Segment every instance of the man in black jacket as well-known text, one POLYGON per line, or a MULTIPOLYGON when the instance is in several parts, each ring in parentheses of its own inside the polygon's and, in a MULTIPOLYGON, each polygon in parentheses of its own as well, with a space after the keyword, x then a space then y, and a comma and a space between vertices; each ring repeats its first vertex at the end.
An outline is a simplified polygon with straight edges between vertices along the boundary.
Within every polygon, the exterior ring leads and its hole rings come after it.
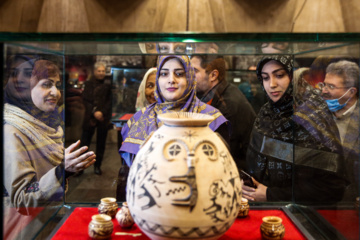
POLYGON ((105 64, 100 62, 94 63, 94 75, 89 81, 85 82, 85 86, 84 90, 82 94, 83 100, 85 107, 85 113, 83 125, 83 131, 81 139, 81 145, 90 146, 91 140, 94 134, 96 128, 97 128, 96 151, 96 161, 94 165, 94 170, 95 174, 100 175, 102 174, 101 168, 101 164, 105 150, 107 134, 110 120, 111 116, 111 86, 105 79, 105 64))
POLYGON ((191 60, 191 63, 195 70, 197 84, 196 88, 197 94, 200 100, 220 110, 221 113, 229 120, 231 125, 230 138, 230 151, 235 162, 236 162, 238 169, 245 169, 247 145, 248 147, 252 127, 255 119, 255 112, 241 91, 235 86, 227 82, 225 78, 226 69, 225 66, 225 61, 222 57, 218 57, 210 55, 194 55, 191 60))

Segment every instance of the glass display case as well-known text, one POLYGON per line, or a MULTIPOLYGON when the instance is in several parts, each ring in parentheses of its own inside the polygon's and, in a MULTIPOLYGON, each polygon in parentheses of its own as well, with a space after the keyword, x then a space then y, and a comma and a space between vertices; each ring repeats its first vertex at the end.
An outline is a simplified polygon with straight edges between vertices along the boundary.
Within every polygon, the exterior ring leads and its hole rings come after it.
MULTIPOLYGON (((359 104, 358 100, 359 84, 360 34, 345 33, 333 34, 235 34, 168 33, 82 34, 0 33, 2 73, 3 79, 3 121, 2 136, 3 154, 2 161, 4 194, 3 201, 4 239, 73 239, 88 238, 87 227, 101 199, 105 197, 115 197, 120 207, 125 200, 127 169, 118 151, 123 141, 121 131, 128 120, 140 109, 148 105, 137 103, 142 81, 146 86, 148 69, 157 67, 159 55, 183 55, 193 59, 197 56, 225 60, 225 80, 236 88, 236 92, 247 102, 258 117, 257 121, 242 127, 249 130, 244 151, 254 147, 256 137, 251 129, 259 130, 261 119, 268 119, 275 131, 261 135, 263 160, 256 159, 251 155, 243 156, 241 166, 264 186, 267 180, 275 175, 278 179, 276 188, 288 187, 287 198, 268 197, 260 201, 249 201, 252 217, 236 223, 236 229, 232 228, 221 239, 242 239, 248 232, 239 226, 248 224, 257 230, 262 216, 271 215, 282 216, 287 225, 285 239, 359 239, 359 104), (281 126, 283 115, 267 115, 263 107, 269 100, 263 82, 268 74, 263 70, 257 76, 256 67, 264 57, 285 56, 293 62, 290 77, 294 93, 291 94, 290 135, 282 134, 281 126), (101 132, 92 132, 89 139, 89 151, 99 156, 99 141, 105 145, 100 172, 77 159, 82 144, 76 141, 83 139, 87 124, 99 130, 98 119, 94 120, 93 115, 100 107, 92 106, 88 115, 88 101, 104 101, 102 109, 107 108, 109 117, 104 116, 106 134, 102 141, 98 139, 101 132), (101 84, 106 85, 107 92, 93 90, 88 94, 90 82, 99 80, 94 64, 100 62, 104 68, 101 84), (335 81, 355 73, 356 78, 349 82, 335 81), (332 72, 328 65, 345 61, 332 72), (262 170, 266 169, 265 176, 257 175, 256 164, 262 170), (350 110, 337 115, 342 108, 350 110), (267 137, 272 144, 266 146, 267 137), (271 161, 278 156, 281 161, 271 161), (324 82, 330 75, 335 77, 324 82)), ((112 239, 124 239, 123 235, 113 235, 112 239)), ((92 162, 92 155, 81 155, 86 159, 92 162)), ((235 126, 245 124, 240 121, 230 123, 235 126)), ((120 230, 119 226, 114 226, 115 231, 120 230)), ((128 230, 129 237, 134 232, 128 230)), ((282 78, 272 72, 276 78, 282 78)))

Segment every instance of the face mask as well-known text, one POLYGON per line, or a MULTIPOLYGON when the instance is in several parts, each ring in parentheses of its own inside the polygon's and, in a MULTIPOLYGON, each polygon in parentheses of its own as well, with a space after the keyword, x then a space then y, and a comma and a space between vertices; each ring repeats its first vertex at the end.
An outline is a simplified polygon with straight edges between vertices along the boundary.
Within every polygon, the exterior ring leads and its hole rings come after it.
POLYGON ((340 104, 339 101, 343 96, 345 96, 350 89, 344 93, 341 97, 337 99, 325 100, 327 104, 329 109, 331 112, 335 112, 343 108, 348 102, 351 98, 351 96, 344 104, 340 104))

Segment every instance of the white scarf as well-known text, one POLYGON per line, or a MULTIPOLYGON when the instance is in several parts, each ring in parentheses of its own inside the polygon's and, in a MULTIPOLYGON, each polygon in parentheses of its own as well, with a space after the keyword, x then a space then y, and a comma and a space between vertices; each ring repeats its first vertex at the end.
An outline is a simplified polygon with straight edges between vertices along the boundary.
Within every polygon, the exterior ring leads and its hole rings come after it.
POLYGON ((13 105, 6 103, 4 106, 4 124, 8 124, 18 129, 22 133, 27 136, 34 145, 33 147, 39 150, 52 164, 56 166, 60 164, 64 157, 64 148, 62 139, 63 137, 63 129, 59 126, 55 129, 50 127, 41 121, 35 118, 23 110, 13 105))

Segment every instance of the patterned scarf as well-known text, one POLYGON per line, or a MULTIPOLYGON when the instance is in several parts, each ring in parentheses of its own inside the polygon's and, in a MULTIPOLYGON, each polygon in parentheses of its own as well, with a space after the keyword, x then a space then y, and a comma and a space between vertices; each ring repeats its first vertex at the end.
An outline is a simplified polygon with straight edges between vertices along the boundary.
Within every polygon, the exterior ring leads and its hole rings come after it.
POLYGON ((196 96, 196 83, 194 70, 190 63, 190 59, 186 56, 181 56, 171 55, 169 56, 160 56, 158 60, 158 64, 156 80, 155 98, 157 102, 150 105, 144 110, 138 112, 128 121, 127 126, 124 127, 122 131, 122 135, 125 140, 119 151, 122 152, 126 152, 136 154, 138 151, 140 146, 149 135, 160 127, 163 123, 156 118, 160 114, 171 112, 191 112, 208 114, 214 117, 214 120, 210 123, 209 127, 214 131, 221 125, 227 121, 223 115, 216 109, 200 101, 196 96), (166 102, 161 93, 159 85, 159 77, 160 71, 165 62, 171 58, 175 58, 179 59, 185 70, 187 82, 187 87, 180 99, 172 102, 166 102))
MULTIPOLYGON (((284 94, 278 101, 274 103, 267 94, 268 101, 261 109, 255 121, 254 126, 258 132, 266 136, 303 147, 327 151, 337 153, 342 153, 342 148, 340 142, 339 134, 330 112, 320 94, 302 79, 292 80, 284 94), (294 83, 297 86, 295 94, 293 88, 294 83)), ((277 55, 275 56, 266 56, 260 61, 256 70, 258 78, 262 82, 261 72, 264 65, 273 59, 283 65, 288 74, 292 77, 293 60, 291 56, 287 55, 277 55)))
MULTIPOLYGON (((277 102, 273 102, 270 97, 266 94, 268 101, 261 109, 255 121, 254 126, 257 131, 262 134, 269 137, 291 143, 293 143, 293 130, 294 124, 292 120, 293 110, 293 96, 292 98, 293 88, 291 82, 283 95, 277 102)), ((256 70, 258 79, 263 83, 262 77, 261 73, 262 69, 267 62, 274 60, 278 62, 283 65, 285 69, 289 76, 291 76, 293 66, 291 57, 286 55, 283 56, 279 55, 273 56, 266 56, 259 62, 256 70)))
POLYGON ((25 111, 21 109, 16 106, 6 103, 4 106, 4 118, 3 123, 8 124, 14 127, 30 139, 33 144, 33 148, 41 152, 45 159, 49 160, 54 166, 59 165, 64 157, 64 148, 62 139, 63 137, 63 130, 59 125, 56 129, 51 127, 50 127, 25 111))

